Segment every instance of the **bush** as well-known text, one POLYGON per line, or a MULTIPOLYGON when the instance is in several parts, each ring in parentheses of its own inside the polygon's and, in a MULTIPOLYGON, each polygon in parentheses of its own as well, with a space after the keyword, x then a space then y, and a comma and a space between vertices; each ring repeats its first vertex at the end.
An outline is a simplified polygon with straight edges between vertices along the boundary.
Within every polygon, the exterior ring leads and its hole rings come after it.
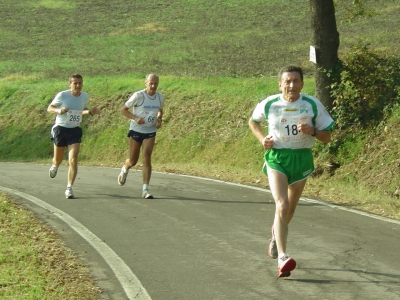
POLYGON ((372 134, 381 132, 386 120, 400 103, 400 59, 396 57, 385 57, 379 53, 370 51, 367 46, 358 44, 352 48, 331 70, 327 71, 327 75, 332 77, 331 94, 334 100, 331 114, 336 123, 332 133, 332 140, 327 146, 318 142, 313 149, 315 155, 323 161, 330 161, 339 165, 343 165, 354 159, 363 151, 363 147, 372 134))
POLYGON ((332 114, 336 122, 336 129, 342 130, 354 127, 373 127, 385 117, 385 112, 390 111, 394 104, 400 102, 400 59, 397 57, 384 57, 375 52, 370 51, 366 45, 355 45, 339 63, 337 68, 329 74, 333 79, 333 83, 331 87, 331 94, 334 98, 332 114))

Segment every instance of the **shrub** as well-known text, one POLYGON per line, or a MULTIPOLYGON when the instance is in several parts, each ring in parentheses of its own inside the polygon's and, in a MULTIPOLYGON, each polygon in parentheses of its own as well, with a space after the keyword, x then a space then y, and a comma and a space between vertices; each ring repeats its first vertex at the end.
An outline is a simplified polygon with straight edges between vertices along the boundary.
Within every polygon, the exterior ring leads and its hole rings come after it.
POLYGON ((393 105, 400 102, 400 59, 397 57, 384 57, 378 53, 370 51, 367 46, 358 44, 352 47, 345 57, 340 61, 336 70, 331 71, 330 76, 333 76, 333 83, 331 87, 331 94, 334 98, 332 114, 336 122, 336 129, 348 129, 354 126, 364 128, 374 126, 382 120, 393 105))

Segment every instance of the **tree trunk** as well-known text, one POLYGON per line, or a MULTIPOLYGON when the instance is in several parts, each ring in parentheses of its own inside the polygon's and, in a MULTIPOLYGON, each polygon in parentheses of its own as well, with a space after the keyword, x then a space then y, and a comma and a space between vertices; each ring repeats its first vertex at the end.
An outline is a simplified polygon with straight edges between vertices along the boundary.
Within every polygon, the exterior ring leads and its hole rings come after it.
POLYGON ((333 100, 330 94, 330 86, 332 82, 332 78, 328 77, 324 71, 332 69, 338 61, 339 35, 336 24, 335 13, 335 9, 333 0, 310 0, 311 16, 311 23, 313 31, 313 45, 316 50, 316 58, 317 62, 315 66, 315 88, 316 96, 328 109, 332 108, 333 100))

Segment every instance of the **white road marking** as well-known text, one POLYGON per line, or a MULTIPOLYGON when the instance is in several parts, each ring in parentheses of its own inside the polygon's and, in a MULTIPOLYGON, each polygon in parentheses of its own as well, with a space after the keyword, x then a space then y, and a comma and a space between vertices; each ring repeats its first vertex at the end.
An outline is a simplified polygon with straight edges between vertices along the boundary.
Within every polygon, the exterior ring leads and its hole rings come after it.
MULTIPOLYGON (((365 216, 383 221, 400 225, 400 221, 369 213, 340 206, 308 198, 304 197, 301 197, 300 200, 301 201, 318 204, 322 206, 325 206, 346 211, 365 216)), ((194 176, 190 175, 185 175, 172 173, 158 172, 152 172, 156 173, 172 175, 186 177, 200 179, 221 183, 252 189, 265 192, 271 193, 271 191, 267 189, 236 183, 229 182, 221 180, 207 178, 194 176)))
POLYGON ((99 238, 80 223, 64 212, 35 197, 25 193, 0 186, 0 190, 17 195, 30 201, 52 213, 64 222, 74 230, 92 246, 104 259, 113 271, 127 295, 128 299, 133 300, 151 300, 151 298, 139 280, 131 270, 117 254, 99 238))

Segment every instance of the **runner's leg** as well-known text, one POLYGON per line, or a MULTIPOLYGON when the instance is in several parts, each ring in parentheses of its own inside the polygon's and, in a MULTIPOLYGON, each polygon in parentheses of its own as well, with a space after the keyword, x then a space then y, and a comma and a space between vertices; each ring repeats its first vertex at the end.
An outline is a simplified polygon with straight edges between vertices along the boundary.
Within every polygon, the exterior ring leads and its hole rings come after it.
POLYGON ((286 249, 288 229, 288 221, 289 223, 288 215, 289 209, 288 186, 288 182, 287 177, 283 174, 274 170, 267 168, 269 184, 276 205, 274 223, 274 232, 276 239, 279 256, 282 253, 286 253, 286 249))
POLYGON ((307 179, 302 180, 291 185, 289 185, 288 190, 289 205, 289 209, 287 218, 288 220, 288 225, 293 217, 293 216, 298 203, 305 186, 307 179))
POLYGON ((78 158, 80 147, 80 143, 76 143, 74 144, 68 145, 68 157, 69 163, 68 180, 68 184, 72 186, 76 178, 78 170, 78 158))
POLYGON ((64 155, 64 153, 65 147, 59 147, 54 144, 54 151, 53 164, 57 166, 59 166, 62 162, 64 155))
POLYGON ((143 184, 149 184, 151 176, 152 168, 151 161, 151 157, 153 150, 155 142, 155 137, 156 136, 143 140, 143 152, 142 156, 143 162, 143 174, 142 172, 143 178, 143 184))
POLYGON ((140 152, 141 144, 135 140, 131 137, 129 139, 129 158, 126 159, 124 165, 126 170, 128 170, 137 164, 139 157, 140 152))

